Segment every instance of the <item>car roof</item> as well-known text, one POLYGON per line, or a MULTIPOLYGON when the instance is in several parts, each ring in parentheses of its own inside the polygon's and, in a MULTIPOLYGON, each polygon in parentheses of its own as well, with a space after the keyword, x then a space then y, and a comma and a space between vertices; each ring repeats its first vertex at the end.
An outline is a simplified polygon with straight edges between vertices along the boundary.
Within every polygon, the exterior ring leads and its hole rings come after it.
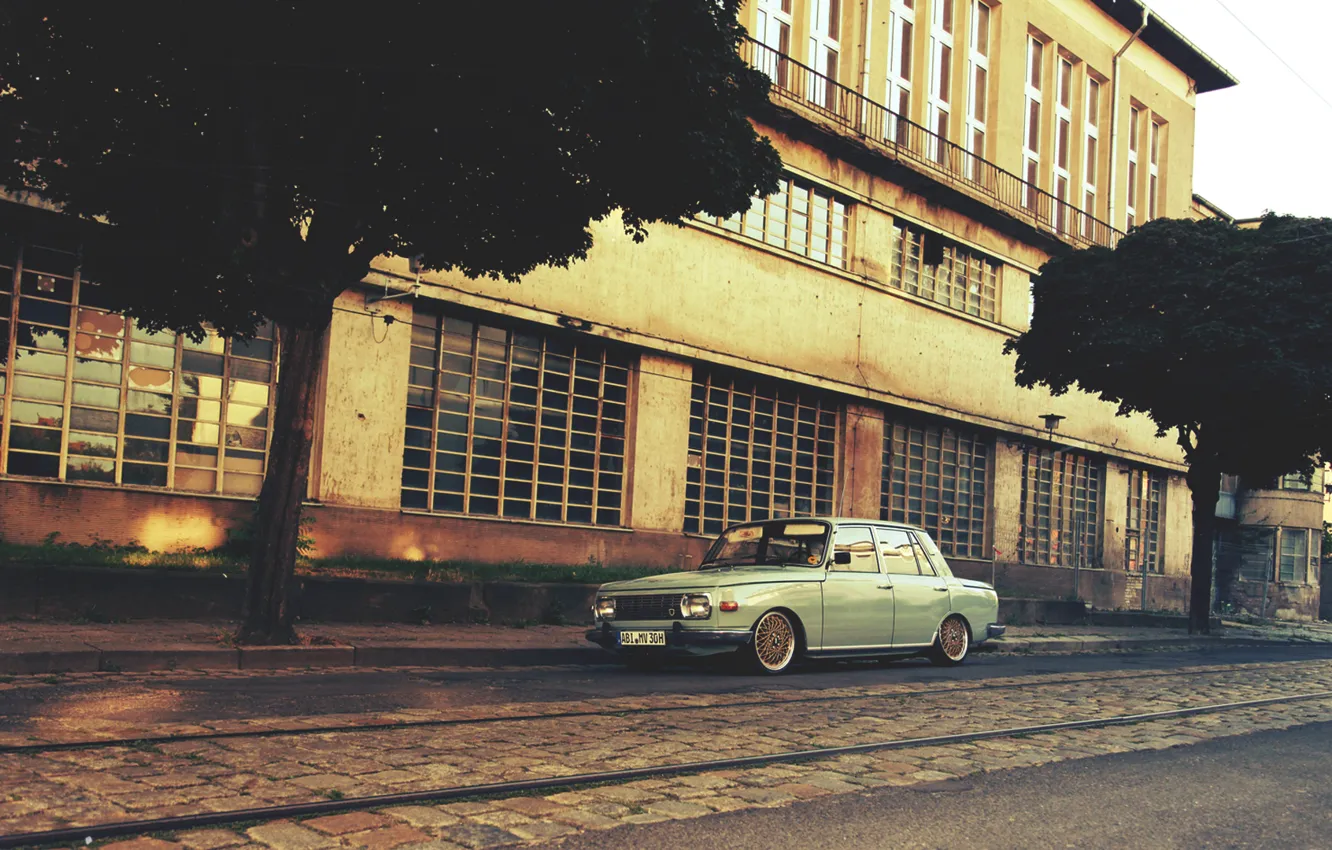
POLYGON ((921 527, 901 522, 861 517, 821 516, 799 516, 797 517, 775 517, 764 520, 755 520, 743 523, 736 523, 726 528, 760 524, 777 521, 815 521, 828 522, 834 526, 843 525, 868 525, 896 527, 916 531, 924 531, 921 527))

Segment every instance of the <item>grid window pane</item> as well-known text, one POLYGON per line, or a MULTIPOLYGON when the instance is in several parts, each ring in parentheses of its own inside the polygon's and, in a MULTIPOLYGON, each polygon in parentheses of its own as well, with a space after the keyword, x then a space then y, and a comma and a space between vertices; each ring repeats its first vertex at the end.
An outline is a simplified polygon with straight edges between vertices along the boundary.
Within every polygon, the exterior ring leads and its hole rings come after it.
POLYGON ((1097 568, 1101 567, 1101 528, 1103 521, 1103 491, 1104 466, 1102 462, 1074 452, 1026 445, 1023 452, 1023 472, 1021 498, 1021 524, 1018 555, 1021 563, 1049 566, 1077 566, 1097 568))
POLYGON ((629 362, 623 355, 603 348, 467 320, 422 307, 414 314, 401 503, 405 509, 618 526, 622 476, 596 476, 591 470, 622 469, 629 362))
POLYGON ((848 267, 847 243, 849 227, 850 205, 827 190, 794 177, 788 177, 780 181, 777 191, 768 197, 752 199, 750 209, 738 219, 723 219, 699 213, 699 219, 768 244, 841 269, 848 267))
POLYGON ((988 492, 987 485, 992 452, 989 440, 976 433, 941 424, 910 422, 890 422, 885 423, 883 452, 880 519, 917 525, 929 532, 947 557, 989 559, 986 545, 988 492))
POLYGON ((890 249, 889 284, 908 293, 922 297, 956 310, 994 322, 997 314, 997 264, 985 257, 961 246, 946 244, 942 246, 941 260, 937 266, 925 263, 927 239, 939 238, 920 229, 903 224, 894 224, 890 249))
POLYGON ((63 480, 162 487, 199 492, 253 493, 263 473, 268 441, 267 425, 274 399, 276 337, 270 325, 260 328, 251 342, 229 341, 210 333, 199 344, 168 331, 149 331, 101 308, 97 284, 76 279, 72 253, 31 246, 5 249, 0 261, 0 332, 17 327, 16 355, 10 362, 0 355, 0 391, 8 387, 14 399, 12 415, 0 423, 10 450, 0 462, 0 471, 8 475, 45 477, 63 480), (220 446, 218 422, 236 422, 238 415, 245 425, 220 446), (232 396, 246 404, 232 406, 222 390, 226 380, 241 390, 232 396), (223 471, 200 473, 194 465, 233 470, 243 462, 245 475, 223 471), (202 442, 211 446, 212 456, 199 459, 191 445, 202 442), (22 263, 17 292, 11 293, 14 265, 22 263))
POLYGON ((709 373, 696 368, 692 391, 685 513, 685 532, 716 534, 732 523, 776 517, 826 515, 832 512, 837 447, 835 402, 788 384, 761 385, 745 377, 709 373))
POLYGON ((1142 469, 1133 469, 1129 471, 1125 548, 1126 570, 1132 572, 1163 573, 1161 534, 1163 494, 1165 487, 1165 477, 1159 472, 1142 469))

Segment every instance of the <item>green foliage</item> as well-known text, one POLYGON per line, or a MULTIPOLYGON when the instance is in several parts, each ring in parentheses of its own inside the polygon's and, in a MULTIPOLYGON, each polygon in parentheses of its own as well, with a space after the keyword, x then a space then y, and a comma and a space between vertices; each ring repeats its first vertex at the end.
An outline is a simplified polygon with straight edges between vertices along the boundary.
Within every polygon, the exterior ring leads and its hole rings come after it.
POLYGON ((620 0, 614 3, 533 3, 518 13, 501 3, 398 2, 364 15, 317 14, 300 3, 253 0, 183 15, 174 3, 92 4, 67 0, 16 0, 6 3, 0 45, 0 116, 10 155, 0 162, 0 186, 34 191, 86 220, 98 215, 115 226, 85 229, 84 275, 103 283, 103 300, 150 323, 185 328, 207 322, 226 331, 248 331, 261 315, 289 325, 320 327, 335 296, 364 277, 374 257, 420 255, 425 267, 511 277, 585 257, 593 241, 587 224, 620 211, 626 231, 639 240, 653 222, 678 223, 701 211, 724 216, 747 208, 756 190, 775 190, 780 162, 768 140, 759 138, 746 116, 766 101, 767 78, 739 58, 738 0, 620 0))
POLYGON ((1325 560, 1332 557, 1332 523, 1323 522, 1323 530, 1321 550, 1321 558, 1325 560))
POLYGON ((1156 220, 1123 238, 1116 249, 1092 248, 1051 258, 1033 282, 1034 314, 1031 329, 1005 345, 1017 355, 1017 382, 1023 386, 1046 385, 1056 396, 1075 386, 1118 405, 1120 413, 1143 412, 1152 418, 1162 434, 1173 432, 1193 462, 1201 452, 1227 472, 1260 479, 1308 468, 1332 441, 1332 361, 1325 346, 1332 329, 1332 220, 1267 216, 1259 228, 1243 229, 1222 220, 1156 220))
MULTIPOLYGON (((257 503, 250 518, 228 529, 226 533, 226 542, 216 549, 218 553, 231 557, 248 559, 252 555, 258 511, 262 509, 257 503)), ((313 516, 302 512, 298 522, 297 555, 302 558, 309 558, 314 551, 315 541, 311 533, 317 519, 313 516)))

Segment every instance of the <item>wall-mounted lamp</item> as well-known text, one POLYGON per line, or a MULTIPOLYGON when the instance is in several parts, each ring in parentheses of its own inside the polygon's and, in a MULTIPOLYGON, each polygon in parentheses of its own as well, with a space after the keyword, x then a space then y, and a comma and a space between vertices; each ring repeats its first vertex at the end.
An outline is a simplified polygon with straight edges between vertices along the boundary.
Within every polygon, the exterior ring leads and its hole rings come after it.
POLYGON ((592 323, 585 320, 562 315, 558 317, 557 321, 561 326, 578 331, 586 331, 591 329, 592 323))

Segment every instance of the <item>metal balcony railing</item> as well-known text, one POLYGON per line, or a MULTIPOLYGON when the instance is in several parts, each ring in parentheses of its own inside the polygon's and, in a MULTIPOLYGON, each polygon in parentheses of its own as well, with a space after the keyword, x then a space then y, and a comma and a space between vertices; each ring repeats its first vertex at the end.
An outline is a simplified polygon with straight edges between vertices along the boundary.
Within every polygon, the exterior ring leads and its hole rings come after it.
POLYGON ((752 38, 747 38, 740 49, 747 62, 764 73, 772 80, 771 97, 778 102, 792 102, 857 134, 863 142, 898 159, 907 160, 946 184, 963 186, 1002 209, 1075 246, 1101 245, 1112 248, 1123 234, 1110 225, 929 130, 752 38))

